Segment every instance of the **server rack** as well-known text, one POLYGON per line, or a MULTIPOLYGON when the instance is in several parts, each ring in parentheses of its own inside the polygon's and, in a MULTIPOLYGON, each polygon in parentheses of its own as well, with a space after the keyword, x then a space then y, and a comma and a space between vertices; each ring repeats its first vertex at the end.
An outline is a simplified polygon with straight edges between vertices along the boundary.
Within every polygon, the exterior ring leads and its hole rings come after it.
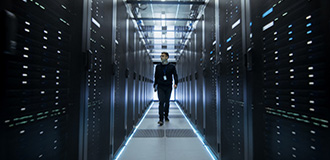
MULTIPOLYGON (((191 118, 192 110, 192 96, 191 98, 192 92, 192 88, 191 84, 192 78, 191 72, 192 72, 190 67, 187 67, 187 103, 188 109, 187 114, 189 118, 191 118)), ((192 55, 191 46, 191 42, 192 41, 188 40, 187 47, 187 64, 192 63, 191 57, 192 59, 191 53, 192 55)))
POLYGON ((254 46, 253 61, 258 72, 255 75, 258 79, 259 86, 254 90, 254 104, 259 116, 263 121, 256 121, 256 124, 262 126, 263 133, 259 133, 255 130, 256 135, 261 136, 253 142, 255 142, 255 157, 265 159, 329 159, 329 151, 329 135, 329 109, 328 105, 329 85, 326 77, 330 57, 326 54, 329 48, 329 12, 327 7, 330 3, 326 1, 279 1, 271 0, 261 3, 257 0, 253 0, 250 5, 256 7, 251 10, 253 40, 254 46))
MULTIPOLYGON (((190 96, 190 105, 189 103, 190 109, 190 114, 189 116, 192 122, 195 122, 196 107, 195 102, 196 104, 195 98, 196 90, 195 86, 196 82, 195 77, 195 70, 197 70, 193 67, 189 67, 190 71, 190 77, 189 75, 190 81, 190 91, 191 89, 190 96)), ((190 63, 192 64, 196 64, 195 57, 195 46, 194 39, 195 41, 194 32, 191 36, 190 45, 190 63)))
POLYGON ((91 21, 87 22, 88 27, 86 39, 89 42, 87 47, 89 56, 88 61, 88 73, 87 77, 88 105, 83 109, 88 113, 84 116, 86 131, 85 129, 86 138, 83 143, 87 146, 86 147, 84 159, 107 159, 112 153, 108 147, 110 146, 110 127, 114 127, 110 123, 110 115, 111 107, 109 98, 111 94, 111 83, 110 79, 112 69, 111 67, 112 57, 111 52, 112 48, 111 44, 113 43, 112 36, 108 31, 112 29, 112 10, 108 10, 107 7, 112 8, 113 2, 111 1, 95 1, 89 1, 90 5, 86 9, 89 13, 88 17, 83 17, 91 21))
POLYGON ((195 113, 196 114, 192 115, 192 121, 196 126, 197 124, 197 119, 198 109, 197 111, 198 105, 198 99, 199 93, 197 89, 198 69, 199 64, 199 60, 197 54, 197 35, 196 30, 194 30, 193 35, 192 44, 193 42, 193 49, 192 47, 194 59, 193 62, 193 64, 196 64, 192 66, 193 82, 194 82, 192 87, 194 87, 194 95, 193 95, 195 99, 194 105, 194 109, 195 113))
MULTIPOLYGON (((136 67, 134 67, 134 71, 135 85, 135 111, 136 119, 138 119, 140 117, 139 102, 140 101, 139 96, 140 96, 139 91, 139 73, 138 75, 139 71, 139 63, 141 62, 137 61, 135 63, 136 67)), ((140 47, 140 41, 138 37, 139 36, 136 36, 136 40, 134 41, 136 41, 135 58, 133 59, 137 59, 137 56, 138 58, 140 51, 139 53, 140 47)))
POLYGON ((127 37, 128 25, 127 23, 129 18, 127 12, 122 11, 126 11, 126 7, 123 1, 119 0, 117 2, 117 11, 116 37, 115 59, 114 63, 115 71, 115 93, 114 119, 114 151, 117 151, 120 146, 125 139, 127 132, 126 120, 127 116, 126 99, 124 100, 123 99, 124 96, 126 98, 126 79, 125 74, 127 66, 126 59, 126 45, 128 40, 127 37))
POLYGON ((133 23, 129 19, 124 1, 92 1, 88 0, 74 1, 59 0, 50 2, 36 1, 7 1, 1 2, 1 20, 5 22, 6 29, 2 33, 6 45, 1 44, 1 72, 6 78, 1 81, 1 86, 3 107, 1 107, 1 157, 5 159, 36 159, 40 158, 51 159, 111 159, 125 140, 125 135, 131 132, 133 126, 151 101, 151 82, 151 59, 146 53, 138 36, 134 37, 136 33, 133 23), (130 55, 135 56, 138 67, 130 60, 130 55), (137 52, 133 54, 135 48, 139 48, 137 52))
POLYGON ((81 42, 75 39, 81 39, 82 11, 82 2, 73 2, 64 0, 50 1, 14 1, 1 1, 1 20, 6 29, 1 31, 1 35, 4 43, 1 44, 1 75, 6 78, 1 81, 2 103, 0 111, 1 116, 1 159, 78 159, 78 150, 79 124, 79 107, 83 104, 81 92, 83 89, 81 86, 84 75, 84 57, 81 50, 81 42))
POLYGON ((216 65, 216 40, 217 42, 216 35, 216 28, 215 24, 216 20, 215 9, 215 1, 210 1, 208 5, 206 6, 205 11, 205 54, 204 59, 203 74, 205 82, 204 81, 205 87, 205 100, 204 98, 205 104, 205 138, 208 143, 214 151, 218 151, 217 136, 217 116, 216 89, 217 75, 218 73, 216 65))
POLYGON ((188 96, 187 90, 188 86, 187 87, 188 82, 187 80, 188 70, 189 67, 186 65, 188 64, 187 59, 189 55, 187 54, 187 50, 186 47, 183 53, 182 62, 182 69, 183 85, 182 83, 183 87, 183 91, 182 93, 183 97, 182 101, 183 99, 183 108, 186 113, 188 112, 188 107, 189 107, 187 103, 189 101, 188 96))
POLYGON ((244 127, 249 127, 246 123, 246 113, 247 103, 245 98, 246 94, 247 86, 245 86, 245 80, 246 69, 244 65, 244 44, 245 34, 243 33, 244 29, 244 14, 245 10, 244 5, 244 1, 236 0, 220 3, 220 25, 223 27, 220 27, 221 53, 222 62, 221 63, 220 73, 221 109, 221 152, 221 157, 225 159, 246 159, 245 155, 247 151, 246 142, 246 132, 244 127))
POLYGON ((197 129, 198 129, 200 133, 204 134, 204 101, 203 96, 204 98, 203 87, 204 78, 203 75, 203 70, 204 52, 204 43, 203 24, 203 16, 201 21, 199 22, 198 23, 196 29, 196 34, 197 40, 196 38, 197 49, 196 51, 198 63, 195 64, 197 69, 196 79, 197 83, 197 89, 196 91, 198 95, 197 96, 197 120, 196 125, 197 123, 197 129))
POLYGON ((133 92, 134 82, 133 72, 134 66, 136 59, 134 59, 134 38, 135 30, 134 26, 133 21, 129 21, 129 34, 128 39, 129 41, 127 45, 128 45, 127 57, 126 61, 128 62, 127 64, 126 77, 128 79, 127 82, 128 85, 127 86, 127 109, 128 114, 127 115, 127 126, 128 130, 127 132, 128 134, 132 131, 134 123, 133 115, 134 113, 133 107, 134 90, 133 92))

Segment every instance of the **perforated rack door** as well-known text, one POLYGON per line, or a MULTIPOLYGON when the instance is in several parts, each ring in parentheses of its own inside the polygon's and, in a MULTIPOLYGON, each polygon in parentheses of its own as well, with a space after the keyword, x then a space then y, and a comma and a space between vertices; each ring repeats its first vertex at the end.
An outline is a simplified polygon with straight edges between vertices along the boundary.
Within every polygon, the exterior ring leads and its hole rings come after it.
POLYGON ((203 71, 203 75, 205 80, 204 84, 205 90, 205 118, 205 137, 207 141, 215 152, 218 150, 217 139, 217 119, 216 90, 217 75, 218 73, 215 62, 216 58, 215 59, 216 53, 216 30, 215 21, 216 17, 215 12, 215 1, 210 1, 205 10, 205 55, 203 71))
MULTIPOLYGON (((140 92, 140 77, 139 73, 140 69, 140 61, 136 61, 135 64, 134 70, 135 84, 135 113, 136 121, 141 116, 140 109, 140 92)), ((136 58, 140 56, 140 54, 141 42, 138 36, 136 36, 136 41, 135 39, 136 46, 134 59, 138 59, 136 58)))
POLYGON ((323 1, 304 1, 274 0, 262 1, 255 0, 253 4, 257 3, 253 17, 261 17, 253 19, 253 23, 257 25, 253 34, 259 38, 254 40, 261 50, 255 55, 261 57, 262 77, 262 91, 258 96, 262 97, 260 105, 264 111, 264 146, 261 146, 264 150, 265 159, 329 159, 329 97, 329 85, 326 80, 326 76, 329 72, 327 66, 329 56, 327 48, 329 38, 326 36, 329 28, 329 15, 325 15, 327 9, 323 4, 330 4, 323 1))
POLYGON ((128 134, 132 131, 134 123, 133 115, 134 113, 133 106, 134 108, 133 99, 134 95, 133 88, 135 87, 134 83, 135 83, 133 75, 135 73, 133 72, 136 59, 134 57, 134 40, 135 30, 133 22, 130 19, 129 24, 129 33, 128 37, 129 43, 127 44, 128 46, 127 57, 127 68, 126 72, 127 84, 127 125, 128 130, 127 133, 128 134))
POLYGON ((204 118, 203 100, 204 102, 203 95, 203 70, 202 65, 204 60, 203 57, 203 45, 202 45, 204 40, 203 39, 203 24, 202 26, 203 21, 199 21, 196 28, 197 39, 196 37, 197 45, 197 54, 197 63, 195 64, 197 68, 197 111, 197 129, 202 133, 204 133, 204 129, 203 122, 204 124, 203 116, 204 118))
POLYGON ((223 27, 221 28, 222 44, 221 50, 222 54, 222 59, 220 80, 221 86, 221 125, 222 135, 221 140, 222 144, 222 155, 225 157, 229 156, 232 159, 244 159, 244 123, 243 106, 245 102, 243 100, 243 72, 245 72, 243 65, 242 40, 242 33, 241 0, 231 0, 220 4, 220 17, 222 17, 220 23, 223 27))
POLYGON ((126 65, 127 67, 126 60, 126 46, 127 40, 126 36, 127 32, 127 20, 128 16, 126 10, 124 2, 119 0, 117 2, 116 36, 116 42, 117 40, 115 51, 115 94, 115 103, 114 114, 115 118, 114 123, 114 151, 118 151, 117 150, 125 139, 126 132, 125 121, 126 117, 125 96, 125 89, 126 85, 125 80, 126 79, 125 75, 126 65))
POLYGON ((196 100, 195 102, 196 96, 196 90, 195 85, 196 87, 196 81, 195 76, 196 68, 195 63, 196 65, 196 59, 195 54, 196 56, 195 47, 195 34, 194 31, 191 37, 190 46, 190 68, 189 66, 190 72, 190 79, 191 83, 190 86, 191 91, 190 96, 190 107, 191 109, 190 118, 192 122, 195 122, 196 115, 195 117, 196 111, 196 100))
POLYGON ((111 60, 112 38, 110 33, 108 32, 112 30, 112 10, 107 9, 112 7, 112 2, 97 0, 93 0, 91 3, 91 18, 89 33, 90 31, 90 64, 91 68, 88 70, 87 83, 89 93, 88 96, 88 104, 87 111, 88 109, 87 124, 87 155, 88 159, 102 159, 101 157, 109 156, 109 150, 110 135, 110 102, 109 100, 111 88, 110 79, 112 69, 110 68, 111 60))
MULTIPOLYGON (((77 37, 74 31, 80 32, 80 24, 73 24, 80 21, 75 21, 75 9, 71 1, 63 0, 46 1, 36 0, 14 0, 9 2, 7 1, 1 3, 11 3, 10 7, 5 8, 16 16, 17 27, 15 31, 16 48, 11 54, 1 53, 1 64, 6 67, 1 69, 1 74, 4 79, 4 94, 2 98, 1 113, 1 158, 14 160, 19 159, 75 159, 77 158, 78 134, 79 96, 79 90, 81 82, 80 73, 83 65, 76 62, 82 62, 79 43, 73 42, 77 37)), ((81 15, 77 12, 77 16, 81 15)), ((10 32, 6 30, 4 32, 10 32)))

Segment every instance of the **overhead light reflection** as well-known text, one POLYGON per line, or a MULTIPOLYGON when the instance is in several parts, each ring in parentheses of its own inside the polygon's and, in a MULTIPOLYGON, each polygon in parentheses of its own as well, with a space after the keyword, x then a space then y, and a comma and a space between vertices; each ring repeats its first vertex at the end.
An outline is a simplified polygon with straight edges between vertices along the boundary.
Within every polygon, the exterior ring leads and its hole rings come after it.
POLYGON ((162 20, 162 26, 166 26, 166 22, 165 19, 166 17, 165 12, 162 12, 161 17, 161 18, 165 20, 162 20))

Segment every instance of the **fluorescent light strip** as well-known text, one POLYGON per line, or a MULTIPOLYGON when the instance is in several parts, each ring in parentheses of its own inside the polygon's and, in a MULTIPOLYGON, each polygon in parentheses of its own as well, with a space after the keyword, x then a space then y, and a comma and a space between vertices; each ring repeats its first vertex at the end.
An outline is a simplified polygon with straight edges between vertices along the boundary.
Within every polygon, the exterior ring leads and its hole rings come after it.
POLYGON ((195 134, 196 134, 198 138, 201 142, 203 145, 203 146, 207 151, 213 160, 214 160, 218 159, 216 157, 204 141, 203 138, 198 131, 198 129, 197 131, 193 125, 192 125, 190 121, 186 116, 177 103, 176 101, 175 103, 179 109, 180 111, 184 116, 186 120, 190 126, 193 130, 195 134))
POLYGON ((130 141, 131 139, 134 135, 136 131, 139 127, 145 118, 152 106, 153 106, 154 102, 152 102, 148 109, 142 118, 139 122, 137 126, 136 126, 134 130, 127 140, 125 144, 117 155, 118 156, 114 156, 117 157, 113 160, 118 160, 121 155, 125 149, 127 145, 130 141))

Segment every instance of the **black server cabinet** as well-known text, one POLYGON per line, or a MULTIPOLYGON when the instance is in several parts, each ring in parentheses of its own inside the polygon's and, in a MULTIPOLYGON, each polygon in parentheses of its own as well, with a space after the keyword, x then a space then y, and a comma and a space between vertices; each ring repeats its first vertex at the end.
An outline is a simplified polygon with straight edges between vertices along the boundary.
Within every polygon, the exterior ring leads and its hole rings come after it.
POLYGON ((193 58, 192 67, 192 73, 193 77, 192 81, 192 85, 194 92, 192 96, 194 98, 193 107, 192 105, 194 112, 191 118, 192 121, 196 126, 197 120, 198 109, 197 111, 198 103, 198 92, 197 88, 198 70, 199 60, 197 56, 197 37, 196 28, 193 32, 192 38, 192 42, 193 44, 192 49, 193 53, 192 54, 193 58))
MULTIPOLYGON (((141 92, 142 88, 141 81, 142 78, 140 72, 142 70, 141 67, 141 61, 137 61, 136 64, 137 65, 136 69, 137 73, 137 78, 136 76, 137 80, 137 93, 136 91, 137 97, 135 98, 137 98, 136 102, 137 108, 138 117, 139 119, 142 115, 141 103, 142 97, 141 92)), ((137 57, 141 57, 142 55, 142 44, 141 40, 139 40, 137 53, 137 57)))
POLYGON ((147 83, 148 81, 147 86, 147 96, 146 98, 147 102, 146 106, 149 107, 153 100, 153 74, 154 74, 153 71, 153 63, 151 58, 148 54, 147 58, 148 60, 147 66, 148 64, 148 69, 147 76, 148 80, 147 83))
POLYGON ((145 110, 144 101, 145 103, 145 93, 144 95, 145 89, 144 77, 145 69, 145 60, 144 62, 145 56, 145 51, 143 49, 144 46, 140 46, 142 47, 142 50, 140 52, 140 60, 139 58, 140 62, 139 66, 140 68, 140 74, 139 72, 140 76, 140 110, 141 116, 142 116, 145 110))
POLYGON ((189 109, 188 103, 189 99, 188 98, 188 84, 187 75, 189 74, 188 71, 189 66, 187 66, 188 64, 188 54, 187 47, 186 45, 182 54, 182 68, 183 84, 183 94, 182 92, 183 98, 182 96, 183 107, 185 114, 188 114, 188 107, 189 109))
POLYGON ((127 27, 128 15, 126 11, 126 6, 122 0, 117 0, 117 16, 116 23, 115 54, 114 66, 115 76, 115 91, 114 121, 114 151, 115 153, 124 141, 127 134, 126 118, 127 114, 126 101, 125 97, 126 93, 126 79, 125 74, 127 66, 126 61, 126 52, 127 36, 127 27))
POLYGON ((189 81, 188 76, 190 73, 190 68, 188 64, 189 64, 189 45, 188 43, 185 49, 184 56, 184 77, 185 81, 184 86, 185 87, 184 90, 184 97, 185 95, 184 99, 185 109, 186 115, 190 116, 189 115, 190 109, 189 102, 190 98, 189 100, 189 81))
POLYGON ((218 73, 216 63, 216 43, 216 32, 215 19, 216 21, 215 14, 215 1, 210 1, 207 5, 205 9, 205 32, 204 30, 205 38, 205 50, 203 62, 203 72, 205 88, 205 127, 205 138, 208 143, 214 151, 218 151, 217 134, 217 99, 216 101, 217 95, 216 90, 218 73))
POLYGON ((1 159, 9 160, 30 159, 78 159, 79 115, 80 106, 83 104, 80 93, 84 91, 81 85, 83 81, 84 65, 84 57, 81 51, 82 2, 76 2, 64 0, 44 1, 36 0, 32 1, 28 0, 14 0, 8 1, 1 1, 1 23, 4 28, 1 32, 1 68, 0 72, 2 76, 1 85, 1 106, 0 110, 1 124, 1 131, 0 135, 1 139, 1 159))
MULTIPOLYGON (((134 76, 133 74, 135 81, 135 112, 135 118, 136 116, 135 122, 140 116, 139 104, 140 98, 139 99, 140 94, 139 92, 140 86, 140 80, 139 70, 140 70, 139 66, 140 62, 137 60, 134 64, 134 76)), ((138 33, 135 40, 136 49, 135 50, 134 59, 136 59, 139 57, 140 51, 140 41, 138 33)))
POLYGON ((88 27, 87 32, 86 41, 90 41, 86 44, 89 51, 87 83, 88 91, 88 106, 86 106, 87 113, 84 117, 86 121, 85 125, 87 134, 84 144, 87 144, 87 149, 83 151, 86 159, 108 159, 110 154, 112 154, 110 150, 110 127, 114 127, 110 125, 110 109, 111 81, 111 71, 112 53, 111 55, 113 41, 111 33, 113 20, 112 22, 113 14, 112 12, 113 2, 111 1, 92 0, 94 1, 88 1, 91 7, 87 6, 89 11, 87 20, 89 20, 87 23, 88 27))
POLYGON ((176 96, 176 98, 175 96, 177 102, 181 107, 182 105, 182 98, 181 100, 182 94, 182 86, 183 88, 182 79, 182 75, 181 77, 182 69, 180 61, 181 57, 180 55, 178 61, 177 59, 177 63, 176 65, 178 77, 178 81, 180 85, 178 85, 176 96))
MULTIPOLYGON (((182 85, 181 72, 181 64, 179 63, 180 59, 179 60, 178 58, 176 66, 177 70, 178 78, 178 83, 181 85, 178 85, 176 96, 175 98, 177 102, 180 106, 182 106, 181 101, 182 103, 181 98, 182 93, 181 89, 182 91, 182 85), (179 67, 180 69, 178 69, 179 67)), ((182 56, 178 57, 180 58, 182 56)))
POLYGON ((258 140, 255 135, 255 148, 254 157, 261 159, 329 159, 329 105, 329 79, 327 75, 329 67, 329 5, 329 1, 306 1, 270 0, 266 1, 252 0, 251 2, 252 10, 252 33, 254 45, 253 60, 254 64, 253 68, 258 69, 258 74, 254 75, 259 79, 254 92, 254 102, 256 110, 263 116, 259 116, 262 120, 256 120, 255 124, 265 128, 256 128, 258 135, 258 140))
POLYGON ((181 85, 177 87, 179 87, 179 91, 177 95, 178 99, 178 104, 179 102, 180 106, 183 106, 183 100, 182 102, 183 93, 182 95, 183 91, 183 79, 182 72, 183 68, 182 67, 182 63, 180 63, 182 56, 180 56, 177 63, 177 68, 181 68, 177 70, 178 78, 180 84, 181 85))
POLYGON ((133 21, 129 21, 128 43, 127 58, 126 56, 127 66, 126 75, 125 75, 127 79, 127 88, 126 92, 127 96, 127 127, 128 129, 127 134, 128 134, 132 131, 134 122, 133 116, 134 112, 134 105, 133 101, 134 97, 134 74, 133 69, 134 71, 134 65, 136 60, 134 57, 134 38, 135 30, 134 26, 133 21))
POLYGON ((203 90, 203 83, 204 79, 203 74, 203 66, 204 56, 203 52, 204 52, 203 46, 204 48, 203 42, 204 44, 203 25, 203 20, 202 20, 197 23, 196 31, 196 35, 197 39, 196 40, 197 44, 196 48, 197 48, 196 52, 197 56, 197 61, 196 65, 197 69, 196 75, 197 87, 196 93, 197 91, 197 122, 195 122, 197 125, 197 129, 198 129, 200 133, 204 134, 204 108, 203 103, 204 105, 204 98, 203 100, 204 95, 203 90))
POLYGON ((194 65, 195 63, 196 65, 195 56, 195 43, 194 31, 191 35, 190 46, 190 56, 189 54, 190 60, 190 64, 194 64, 192 65, 190 65, 189 70, 190 68, 190 73, 189 77, 190 81, 190 114, 189 116, 192 122, 195 122, 195 116, 196 112, 195 103, 195 92, 196 94, 195 87, 195 82, 196 84, 195 75, 196 69, 194 65))
POLYGON ((221 56, 220 77, 219 81, 220 85, 221 99, 221 116, 221 151, 220 149, 221 158, 226 159, 247 159, 246 154, 247 150, 246 143, 246 132, 244 127, 250 127, 246 123, 246 107, 247 102, 244 98, 247 87, 244 85, 246 81, 245 78, 246 69, 244 65, 244 52, 243 43, 245 43, 245 34, 241 33, 243 32, 245 17, 242 17, 242 12, 244 12, 244 7, 241 0, 233 0, 229 1, 220 2, 220 32, 221 56))
POLYGON ((188 107, 187 110, 187 115, 190 119, 191 118, 192 110, 192 103, 191 105, 192 97, 191 99, 192 92, 191 83, 192 79, 191 75, 192 71, 191 70, 191 66, 190 64, 192 63, 191 58, 192 58, 191 49, 191 44, 190 40, 186 40, 188 41, 187 44, 187 58, 186 62, 187 70, 187 96, 186 94, 187 98, 187 102, 186 102, 188 107))
POLYGON ((188 102, 187 93, 187 70, 189 67, 187 65, 187 52, 186 47, 184 51, 183 51, 181 60, 182 62, 182 68, 181 66, 182 71, 182 75, 183 81, 182 86, 183 84, 182 93, 182 100, 184 112, 187 113, 188 111, 187 100, 188 102))
POLYGON ((143 109, 143 113, 145 112, 147 108, 146 101, 147 93, 146 95, 147 91, 146 93, 147 83, 146 84, 147 77, 146 79, 148 65, 147 64, 147 60, 148 56, 146 50, 144 50, 142 60, 143 64, 142 65, 142 74, 143 76, 142 80, 143 86, 143 98, 142 100, 143 104, 142 102, 143 109))
POLYGON ((131 69, 131 75, 133 80, 132 91, 132 112, 133 124, 137 123, 136 104, 136 72, 135 70, 137 61, 134 59, 136 59, 137 49, 137 40, 138 32, 136 31, 134 31, 133 36, 132 53, 131 58, 135 60, 133 60, 134 63, 131 69))

